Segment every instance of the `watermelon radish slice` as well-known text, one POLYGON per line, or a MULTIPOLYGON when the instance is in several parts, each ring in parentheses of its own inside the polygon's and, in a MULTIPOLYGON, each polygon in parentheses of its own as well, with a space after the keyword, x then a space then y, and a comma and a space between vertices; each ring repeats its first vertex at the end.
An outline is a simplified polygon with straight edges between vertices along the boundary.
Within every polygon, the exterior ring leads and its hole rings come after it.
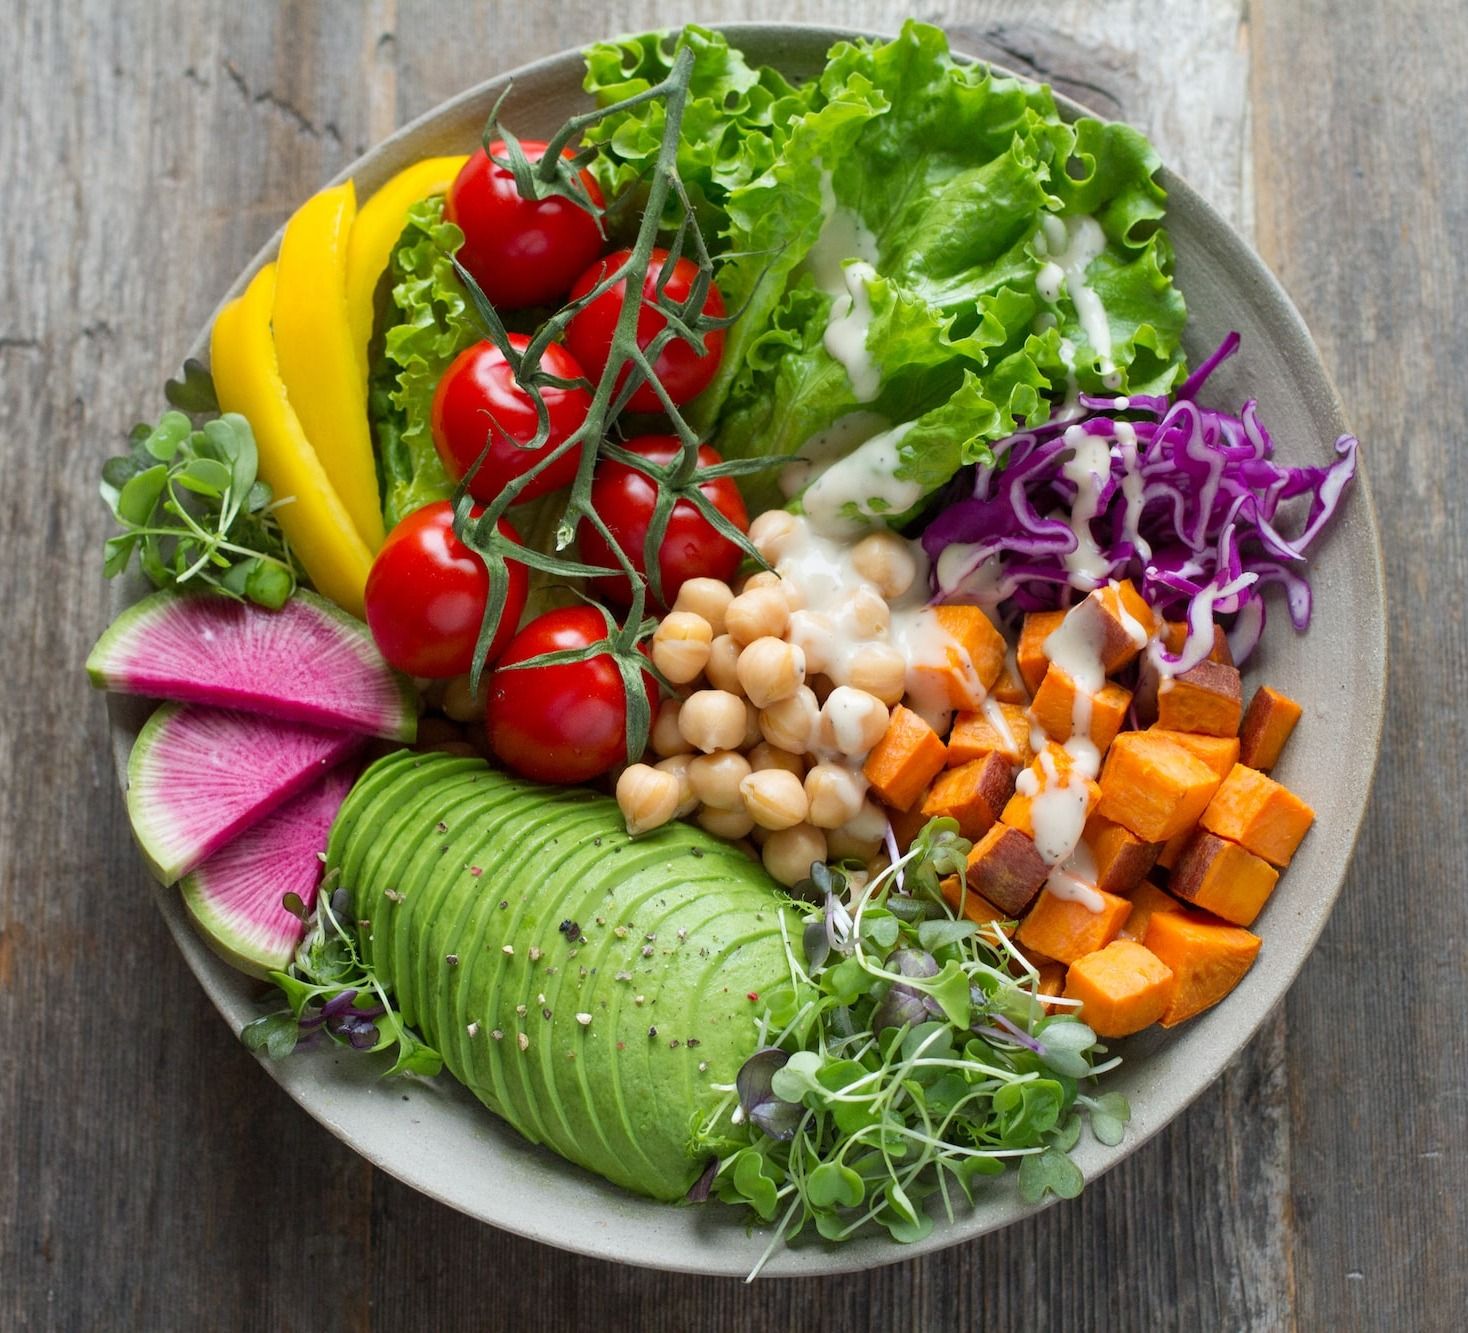
POLYGON ((411 680, 393 670, 381 657, 365 625, 315 594, 301 590, 278 612, 210 593, 180 594, 164 590, 144 598, 120 614, 97 643, 85 664, 94 685, 111 691, 240 710, 318 726, 412 742, 417 727, 417 697, 411 680))
POLYGON ((129 757, 126 802, 134 833, 153 871, 165 884, 174 882, 297 793, 311 785, 365 742, 364 736, 264 718, 253 714, 167 703, 154 712, 139 733, 129 757))
POLYGON ((259 977, 288 966, 307 929, 301 919, 283 907, 283 897, 293 892, 309 912, 314 906, 323 868, 320 853, 325 851, 330 827, 353 782, 356 765, 348 763, 333 770, 326 777, 213 854, 180 882, 184 904, 210 947, 231 965, 259 977))

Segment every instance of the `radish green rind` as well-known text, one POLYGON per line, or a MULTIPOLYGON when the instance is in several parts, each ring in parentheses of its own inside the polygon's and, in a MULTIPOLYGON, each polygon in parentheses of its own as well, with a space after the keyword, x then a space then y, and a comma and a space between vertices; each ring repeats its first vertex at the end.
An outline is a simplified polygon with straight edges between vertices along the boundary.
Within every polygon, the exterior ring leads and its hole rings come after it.
POLYGON ((343 804, 327 855, 363 921, 363 952, 394 992, 402 1012, 443 1055, 450 1072, 520 1132, 625 1188, 667 1200, 684 1195, 718 1144, 743 1136, 725 1114, 706 1138, 698 1130, 730 1102, 724 1090, 757 1044, 757 1005, 749 999, 789 978, 780 918, 794 940, 799 938, 798 918, 763 870, 737 849, 682 823, 632 841, 614 801, 593 793, 541 787, 496 773, 480 761, 402 752, 377 761, 343 804))
POLYGON ((418 701, 412 680, 393 670, 380 655, 365 624, 319 596, 301 589, 277 612, 211 593, 180 593, 164 590, 145 597, 121 613, 98 640, 85 664, 93 685, 110 691, 257 713, 279 719, 410 742, 416 736, 418 701))

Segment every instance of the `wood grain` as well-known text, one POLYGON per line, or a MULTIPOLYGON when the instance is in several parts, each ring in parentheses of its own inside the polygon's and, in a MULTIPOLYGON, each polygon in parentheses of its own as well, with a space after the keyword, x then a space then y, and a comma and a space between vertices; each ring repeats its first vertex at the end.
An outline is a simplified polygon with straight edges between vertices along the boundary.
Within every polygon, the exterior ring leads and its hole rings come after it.
MULTIPOLYGON (((1396 604, 1398 705, 1356 870, 1320 948, 1281 1013, 1186 1115, 1078 1200, 989 1239, 851 1279, 740 1284, 671 1277, 571 1257, 471 1223, 377 1173, 296 1109, 231 1038, 185 969, 148 901, 106 757, 103 713, 77 668, 106 615, 95 555, 106 530, 94 470, 134 418, 157 410, 157 388, 234 274, 300 198, 393 128, 482 77, 597 34, 675 22, 685 11, 662 0, 522 6, 395 0, 290 5, 8 0, 0 63, 0 195, 6 220, 0 276, 0 435, 9 486, 0 514, 0 604, 6 608, 7 705, 0 714, 0 1328, 531 1329, 1173 1328, 1456 1328, 1468 1301, 1464 1275, 1466 1042, 1453 1017, 1468 955, 1463 760, 1463 466, 1456 448, 1467 406, 1463 151, 1468 115, 1453 86, 1468 50, 1468 22, 1454 1, 1347 6, 1244 0, 937 4, 923 9, 964 47, 1039 76, 1150 133, 1167 159, 1257 239, 1302 306, 1363 437, 1390 465, 1373 466, 1396 604)), ((703 4, 704 20, 778 18, 892 29, 909 10, 897 3, 703 4)))

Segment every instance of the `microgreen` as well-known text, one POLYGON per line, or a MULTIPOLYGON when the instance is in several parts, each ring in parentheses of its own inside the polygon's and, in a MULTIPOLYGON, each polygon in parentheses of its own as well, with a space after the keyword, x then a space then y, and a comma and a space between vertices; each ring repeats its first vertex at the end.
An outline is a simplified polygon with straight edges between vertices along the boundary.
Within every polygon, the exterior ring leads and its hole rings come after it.
POLYGON ((995 926, 957 919, 933 887, 970 849, 950 821, 934 820, 906 853, 874 879, 834 872, 801 886, 807 919, 800 950, 786 938, 791 982, 770 992, 758 1020, 760 1045, 705 1126, 711 1150, 728 1121, 747 1126, 748 1142, 719 1153, 710 1193, 728 1202, 745 1202, 776 1230, 752 1278, 776 1247, 808 1228, 839 1242, 874 1224, 902 1242, 928 1235, 936 1214, 952 1216, 1015 1158, 1021 1198, 1074 1197, 1084 1177, 1069 1156, 1087 1116, 1097 1140, 1119 1143, 1129 1114, 1124 1097, 1085 1091, 1110 1062, 1093 1031, 1069 1015, 1048 1015, 1038 995, 1036 971, 995 926), (826 927, 837 909, 849 920, 849 952, 834 949, 826 927), (809 903, 817 886, 827 892, 825 906, 809 903))
POLYGON ((345 907, 323 884, 312 923, 289 970, 270 972, 270 978, 284 995, 288 1007, 263 1016, 246 1025, 240 1036, 246 1047, 278 1060, 322 1033, 335 1044, 366 1052, 394 1049, 396 1058, 387 1075, 416 1074, 430 1077, 440 1071, 443 1061, 438 1052, 420 1040, 403 1022, 371 967, 362 962, 355 940, 338 917, 345 907))
POLYGON ((165 392, 175 407, 164 413, 155 426, 137 425, 129 435, 130 450, 103 463, 100 493, 124 531, 106 540, 104 570, 108 578, 121 574, 134 559, 155 586, 207 586, 236 599, 278 610, 294 591, 300 574, 275 517, 271 488, 258 479, 258 451, 248 421, 237 413, 218 414, 212 381, 199 363, 190 361, 180 380, 170 381, 165 392))

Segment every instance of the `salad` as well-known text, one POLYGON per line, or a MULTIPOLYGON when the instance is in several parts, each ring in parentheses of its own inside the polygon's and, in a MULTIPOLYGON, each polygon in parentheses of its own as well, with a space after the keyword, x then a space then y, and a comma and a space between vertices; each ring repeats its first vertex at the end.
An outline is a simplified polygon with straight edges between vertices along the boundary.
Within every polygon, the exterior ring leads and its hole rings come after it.
POLYGON ((940 30, 910 21, 896 40, 838 42, 818 77, 795 84, 700 27, 597 44, 584 53, 591 109, 539 142, 492 115, 479 145, 412 165, 359 202, 352 181, 320 191, 287 222, 278 254, 215 319, 208 358, 166 387, 170 409, 104 466, 102 492, 122 530, 107 543, 106 574, 137 566, 155 588, 109 626, 87 662, 95 685, 161 700, 129 759, 127 805, 139 846, 217 952, 272 987, 244 1041, 275 1059, 319 1040, 390 1054, 393 1076, 452 1076, 527 1138, 625 1188, 660 1200, 734 1204, 770 1226, 770 1251, 805 1232, 835 1243, 874 1227, 911 1242, 991 1189, 1072 1197, 1084 1183, 1068 1153, 1083 1133, 1120 1142, 1130 1110, 1104 1080, 1138 1030, 1182 1023, 1226 998, 1267 942, 1253 927, 1315 816, 1270 774, 1305 708, 1240 674, 1279 598, 1299 632, 1311 617, 1307 559, 1355 476, 1354 438, 1321 465, 1283 464, 1255 407, 1209 404, 1207 383, 1238 337, 1190 371, 1155 152, 1128 126, 1059 118, 1048 89, 952 59, 940 30))

